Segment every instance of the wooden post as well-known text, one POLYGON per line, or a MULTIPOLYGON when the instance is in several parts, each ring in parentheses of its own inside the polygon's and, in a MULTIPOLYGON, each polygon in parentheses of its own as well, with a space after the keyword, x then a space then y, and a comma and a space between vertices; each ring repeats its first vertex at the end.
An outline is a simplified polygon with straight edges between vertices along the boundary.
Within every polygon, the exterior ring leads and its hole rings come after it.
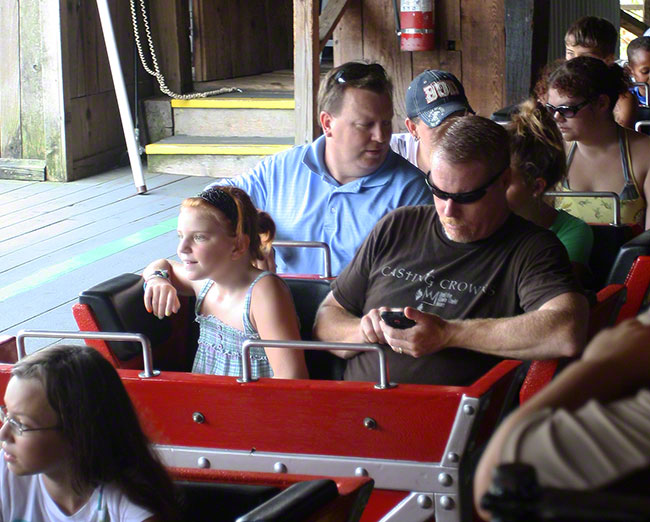
POLYGON ((643 20, 646 25, 650 26, 650 0, 644 0, 643 5, 643 20))
MULTIPOLYGON (((159 64, 165 78, 167 85, 171 91, 182 94, 192 90, 192 78, 189 33, 189 10, 187 1, 177 0, 151 0, 149 11, 159 64)), ((142 44, 147 45, 143 39, 142 44)))
POLYGON ((319 81, 319 17, 317 0, 294 0, 294 86, 296 129, 295 134, 295 145, 310 143, 319 133, 319 126, 317 110, 317 96, 319 81))
POLYGON ((546 43, 549 27, 549 2, 545 0, 505 0, 506 61, 506 105, 516 104, 526 99, 529 95, 539 69, 546 61, 547 49, 546 43))
MULTIPOLYGON (((2 33, 3 68, 0 103, 1 127, 1 156, 8 158, 45 161, 47 165, 47 176, 49 180, 66 181, 70 170, 70 163, 65 140, 64 74, 62 50, 67 44, 65 27, 61 14, 62 4, 48 0, 23 0, 19 2, 2 2, 0 10, 2 33)), ((12 167, 4 166, 2 172, 7 173, 12 167)), ((29 170, 29 161, 23 165, 29 170)), ((23 167, 17 166, 17 172, 23 167)))
POLYGON ((0 155, 5 158, 22 158, 22 140, 20 110, 20 58, 19 11, 18 2, 0 2, 0 29, 2 36, 0 40, 0 54, 3 58, 3 69, 0 80, 0 155))

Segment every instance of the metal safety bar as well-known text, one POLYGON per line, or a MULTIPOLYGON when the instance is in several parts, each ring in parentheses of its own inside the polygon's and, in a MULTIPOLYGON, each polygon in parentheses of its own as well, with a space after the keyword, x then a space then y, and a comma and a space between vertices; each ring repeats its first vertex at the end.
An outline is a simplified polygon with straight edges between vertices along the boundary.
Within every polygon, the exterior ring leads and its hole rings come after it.
POLYGON ((18 360, 22 359, 26 355, 24 338, 28 337, 35 338, 52 338, 75 339, 87 339, 113 341, 127 341, 138 342, 142 345, 143 355, 143 372, 139 373, 140 378, 149 378, 159 375, 160 371, 153 369, 151 344, 149 340, 145 335, 138 333, 104 332, 96 332, 82 331, 78 332, 60 331, 36 330, 20 330, 16 336, 17 352, 18 360))
POLYGON ((646 108, 650 108, 650 101, 648 98, 649 88, 649 84, 645 82, 633 82, 632 85, 637 87, 641 87, 645 89, 645 97, 646 103, 644 104, 639 104, 641 107, 646 108))
POLYGON ((543 196, 556 197, 599 197, 610 198, 614 200, 614 213, 612 225, 617 226, 621 226, 621 204, 619 195, 613 192, 585 191, 546 191, 543 196))
POLYGON ((635 123, 635 125, 634 130, 637 132, 641 132, 641 130, 639 130, 643 127, 650 126, 650 120, 640 120, 635 123))
POLYGON ((329 342, 309 341, 271 340, 246 340, 242 346, 242 376, 237 382, 244 383, 257 381, 251 375, 250 359, 249 355, 251 347, 319 350, 323 351, 327 350, 366 351, 375 351, 379 358, 379 383, 374 385, 376 389, 389 389, 397 386, 396 384, 388 382, 388 375, 386 359, 383 345, 379 344, 327 343, 329 342))
POLYGON ((275 247, 292 247, 297 248, 301 247, 306 248, 319 248, 323 249, 324 274, 321 276, 327 278, 331 277, 331 253, 329 245, 325 242, 313 241, 304 241, 282 240, 276 240, 271 244, 275 247))

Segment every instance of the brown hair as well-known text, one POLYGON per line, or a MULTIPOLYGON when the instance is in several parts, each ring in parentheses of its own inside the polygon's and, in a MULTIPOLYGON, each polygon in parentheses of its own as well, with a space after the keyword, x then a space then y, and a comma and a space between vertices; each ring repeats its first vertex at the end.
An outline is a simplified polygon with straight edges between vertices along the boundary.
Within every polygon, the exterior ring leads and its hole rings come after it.
POLYGON ((330 70, 320 84, 318 94, 318 112, 326 112, 333 115, 337 115, 341 108, 345 91, 348 88, 365 89, 380 94, 386 94, 392 101, 393 85, 382 66, 377 63, 368 63, 357 61, 345 63, 330 70))
POLYGON ((572 97, 583 97, 591 101, 603 93, 610 98, 610 111, 616 105, 619 95, 628 91, 629 83, 623 70, 620 66, 614 63, 609 65, 599 59, 587 56, 582 56, 566 61, 559 61, 548 67, 536 85, 535 90, 538 99, 545 100, 551 88, 572 97))
POLYGON ((618 41, 618 34, 613 24, 606 19, 593 16, 586 16, 577 20, 570 26, 565 35, 565 43, 574 46, 579 46, 594 50, 602 59, 615 54, 618 41))
POLYGON ((48 402, 58 417, 62 436, 69 443, 72 485, 77 492, 83 492, 88 486, 97 487, 102 484, 114 483, 132 502, 149 510, 161 520, 168 521, 179 520, 173 485, 143 432, 130 399, 115 368, 96 350, 85 346, 59 345, 36 352, 15 364, 11 372, 15 378, 38 380, 44 388, 48 402))
POLYGON ((484 117, 473 115, 466 115, 446 121, 441 125, 433 144, 433 152, 441 154, 442 158, 452 163, 461 163, 473 161, 478 161, 484 164, 488 170, 495 172, 507 168, 510 162, 509 151, 509 136, 505 129, 500 125, 484 117))
POLYGON ((269 214, 263 211, 256 209, 247 193, 240 188, 228 186, 212 186, 198 196, 187 198, 181 203, 181 208, 196 208, 204 212, 226 226, 231 236, 241 238, 245 236, 249 238, 249 253, 252 259, 264 259, 270 251, 276 231, 275 223, 269 214), (219 207, 210 196, 211 190, 232 200, 236 209, 236 220, 228 217, 228 209, 219 207))
POLYGON ((533 99, 529 99, 519 105, 517 111, 511 115, 511 121, 506 127, 510 137, 511 167, 521 173, 526 183, 531 187, 535 179, 540 178, 545 179, 547 187, 553 187, 566 176, 566 157, 563 144, 563 138, 557 127, 553 118, 547 110, 533 99))

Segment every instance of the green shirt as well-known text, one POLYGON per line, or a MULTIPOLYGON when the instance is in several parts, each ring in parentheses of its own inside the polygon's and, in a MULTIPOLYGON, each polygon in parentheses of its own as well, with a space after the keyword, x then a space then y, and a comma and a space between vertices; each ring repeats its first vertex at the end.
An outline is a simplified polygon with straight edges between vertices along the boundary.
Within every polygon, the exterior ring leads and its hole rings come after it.
POLYGON ((563 243, 569 255, 571 262, 581 263, 588 266, 593 243, 593 234, 590 227, 582 220, 573 216, 563 210, 559 210, 554 223, 548 228, 557 235, 558 239, 563 243))

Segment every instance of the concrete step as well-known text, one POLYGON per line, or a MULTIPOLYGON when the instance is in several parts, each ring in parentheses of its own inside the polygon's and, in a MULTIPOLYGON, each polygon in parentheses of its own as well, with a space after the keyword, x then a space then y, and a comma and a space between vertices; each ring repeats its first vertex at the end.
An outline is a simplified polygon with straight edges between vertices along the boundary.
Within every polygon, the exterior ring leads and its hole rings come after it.
POLYGON ((224 137, 175 135, 146 146, 148 166, 149 172, 154 172, 189 175, 219 177, 231 177, 246 172, 257 164, 263 157, 283 151, 292 147, 294 143, 293 137, 289 138, 250 137, 224 137))
POLYGON ((248 136, 252 135, 261 137, 294 136, 295 131, 294 112, 295 104, 292 93, 277 91, 233 93, 215 97, 186 100, 172 100, 162 97, 145 100, 145 110, 148 134, 153 142, 172 135, 201 136, 248 136))

